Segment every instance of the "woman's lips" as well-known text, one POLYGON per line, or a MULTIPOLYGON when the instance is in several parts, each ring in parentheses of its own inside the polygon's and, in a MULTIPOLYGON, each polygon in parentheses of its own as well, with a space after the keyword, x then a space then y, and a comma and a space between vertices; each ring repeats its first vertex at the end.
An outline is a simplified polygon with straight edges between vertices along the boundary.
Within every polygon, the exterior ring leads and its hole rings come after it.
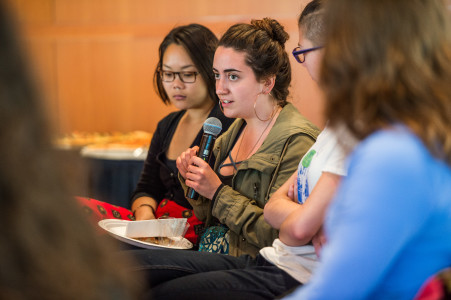
POLYGON ((221 99, 221 102, 223 106, 226 106, 232 103, 234 101, 230 100, 221 99))
POLYGON ((175 95, 172 97, 176 100, 182 100, 186 99, 186 96, 182 95, 175 95))

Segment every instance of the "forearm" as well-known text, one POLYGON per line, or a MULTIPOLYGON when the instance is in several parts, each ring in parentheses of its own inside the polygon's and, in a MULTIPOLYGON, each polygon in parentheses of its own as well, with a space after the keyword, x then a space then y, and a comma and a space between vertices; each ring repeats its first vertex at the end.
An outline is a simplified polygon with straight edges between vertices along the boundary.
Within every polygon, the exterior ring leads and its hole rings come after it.
POLYGON ((283 223, 292 212, 300 206, 300 205, 288 199, 283 199, 279 198, 267 204, 264 209, 264 220, 268 223, 273 227, 280 230, 283 223))
POLYGON ((152 219, 156 217, 155 214, 156 210, 158 206, 158 202, 154 199, 150 197, 145 196, 143 197, 137 198, 133 203, 131 209, 137 220, 139 220, 152 219))
POLYGON ((281 241, 290 246, 300 246, 310 242, 313 237, 321 228, 327 208, 335 194, 337 188, 341 178, 341 176, 332 173, 324 172, 320 177, 311 194, 303 205, 298 205, 295 209, 291 211, 288 217, 283 222, 280 229, 279 237, 281 241))
POLYGON ((298 172, 294 172, 292 176, 272 195, 267 203, 264 208, 264 217, 266 221, 273 227, 279 230, 283 221, 288 217, 291 212, 299 206, 294 199, 294 195, 291 195, 291 199, 289 193, 290 188, 294 183, 298 172))
POLYGON ((298 218, 302 217, 303 211, 303 207, 299 204, 295 211, 291 211, 291 213, 280 226, 279 238, 282 242, 288 246, 300 246, 305 245, 310 242, 314 235, 315 234, 314 229, 317 226, 309 226, 309 228, 296 228, 298 218))

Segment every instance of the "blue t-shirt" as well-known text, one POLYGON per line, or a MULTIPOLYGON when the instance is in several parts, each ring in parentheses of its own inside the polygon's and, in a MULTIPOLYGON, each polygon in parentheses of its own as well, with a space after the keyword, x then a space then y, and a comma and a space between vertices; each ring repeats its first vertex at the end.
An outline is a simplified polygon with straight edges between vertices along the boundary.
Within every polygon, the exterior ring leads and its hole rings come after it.
POLYGON ((361 143, 351 155, 347 178, 344 179, 329 209, 325 224, 328 241, 321 253, 320 264, 309 282, 286 299, 412 299, 429 276, 446 267, 451 266, 451 170, 449 166, 433 157, 421 141, 407 129, 399 126, 394 129, 376 132, 361 143))

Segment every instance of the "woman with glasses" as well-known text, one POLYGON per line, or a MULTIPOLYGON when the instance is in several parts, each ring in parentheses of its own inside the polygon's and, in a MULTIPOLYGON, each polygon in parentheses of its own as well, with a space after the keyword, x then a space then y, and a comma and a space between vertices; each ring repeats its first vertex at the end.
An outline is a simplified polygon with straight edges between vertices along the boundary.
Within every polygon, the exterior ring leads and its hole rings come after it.
POLYGON ((177 176, 176 158, 188 147, 199 146, 203 132, 203 124, 208 117, 216 117, 221 121, 223 133, 234 120, 224 116, 219 107, 218 98, 215 92, 215 80, 211 70, 213 61, 214 52, 217 46, 218 38, 207 28, 198 24, 191 24, 174 28, 166 35, 159 48, 159 58, 154 75, 154 85, 163 103, 176 107, 178 111, 171 113, 160 121, 153 135, 149 151, 137 186, 131 198, 131 211, 91 199, 83 202, 95 211, 104 210, 96 214, 102 218, 120 217, 139 220, 145 220, 163 217, 188 218, 189 227, 185 237, 195 244, 197 240, 197 236, 202 224, 193 213, 191 205, 186 199, 177 176))
POLYGON ((159 59, 154 76, 154 81, 159 95, 164 103, 173 105, 180 110, 170 114, 159 122, 157 129, 154 134, 146 161, 139 181, 132 197, 132 211, 137 220, 143 220, 161 217, 187 217, 190 225, 185 237, 193 243, 197 243, 197 233, 202 225, 193 213, 190 203, 186 200, 184 192, 177 177, 176 158, 188 147, 199 146, 203 132, 202 127, 206 119, 210 117, 217 117, 222 122, 222 132, 225 132, 234 120, 226 118, 220 110, 214 84, 214 78, 211 71, 214 53, 218 41, 215 35, 206 27, 196 24, 174 28, 165 38, 159 48, 159 59))
POLYGON ((220 40, 214 59, 213 70, 216 80, 216 90, 226 116, 238 118, 216 142, 214 152, 217 164, 212 168, 195 155, 197 148, 187 149, 176 162, 185 188, 194 188, 201 196, 190 201, 197 216, 206 221, 207 229, 201 240, 200 247, 201 252, 169 250, 163 251, 144 250, 134 252, 140 263, 139 271, 146 271, 152 291, 152 297, 156 299, 174 299, 178 297, 186 299, 257 299, 264 294, 268 298, 268 289, 278 285, 293 287, 297 282, 288 275, 283 278, 279 276, 260 277, 262 270, 272 265, 260 256, 254 258, 262 247, 270 246, 278 235, 278 231, 265 221, 263 214, 264 207, 271 195, 288 179, 298 166, 299 159, 314 143, 318 130, 295 109, 287 100, 291 71, 288 55, 284 47, 288 35, 277 21, 267 18, 261 20, 254 20, 249 24, 237 24, 231 27, 220 40), (221 229, 226 234, 220 235, 221 229))
MULTIPOLYGON (((346 148, 351 148, 355 141, 343 131, 339 132, 333 131, 327 124, 315 143, 301 159, 297 170, 291 177, 271 198, 265 207, 264 212, 265 219, 274 227, 279 229, 279 238, 275 240, 272 247, 263 248, 260 253, 264 258, 297 280, 299 285, 308 282, 313 271, 317 267, 319 251, 324 238, 321 230, 326 210, 335 193, 340 182, 347 173, 346 166, 346 148)), ((298 20, 299 32, 299 47, 295 48, 292 52, 297 61, 305 66, 313 80, 317 81, 323 57, 323 46, 325 33, 323 5, 323 0, 314 0, 306 5, 298 20)))
POLYGON ((324 26, 321 19, 310 15, 311 13, 316 11, 320 6, 321 1, 313 1, 308 4, 298 20, 299 32, 299 41, 298 46, 292 52, 297 62, 303 64, 307 69, 310 75, 315 82, 318 82, 319 78, 320 60, 322 59, 323 37, 324 26))

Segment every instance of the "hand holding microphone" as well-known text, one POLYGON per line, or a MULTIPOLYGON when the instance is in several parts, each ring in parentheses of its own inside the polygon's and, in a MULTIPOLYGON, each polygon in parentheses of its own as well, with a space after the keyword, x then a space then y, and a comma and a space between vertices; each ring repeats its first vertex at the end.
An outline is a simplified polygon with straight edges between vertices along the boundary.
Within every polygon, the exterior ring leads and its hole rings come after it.
MULTIPOLYGON (((203 128, 204 132, 199 149, 197 156, 203 160, 207 163, 209 162, 212 154, 212 152, 216 138, 222 129, 222 124, 219 119, 213 117, 209 117, 204 123, 203 128)), ((199 195, 193 188, 189 188, 187 192, 186 197, 192 199, 198 199, 199 195)))

